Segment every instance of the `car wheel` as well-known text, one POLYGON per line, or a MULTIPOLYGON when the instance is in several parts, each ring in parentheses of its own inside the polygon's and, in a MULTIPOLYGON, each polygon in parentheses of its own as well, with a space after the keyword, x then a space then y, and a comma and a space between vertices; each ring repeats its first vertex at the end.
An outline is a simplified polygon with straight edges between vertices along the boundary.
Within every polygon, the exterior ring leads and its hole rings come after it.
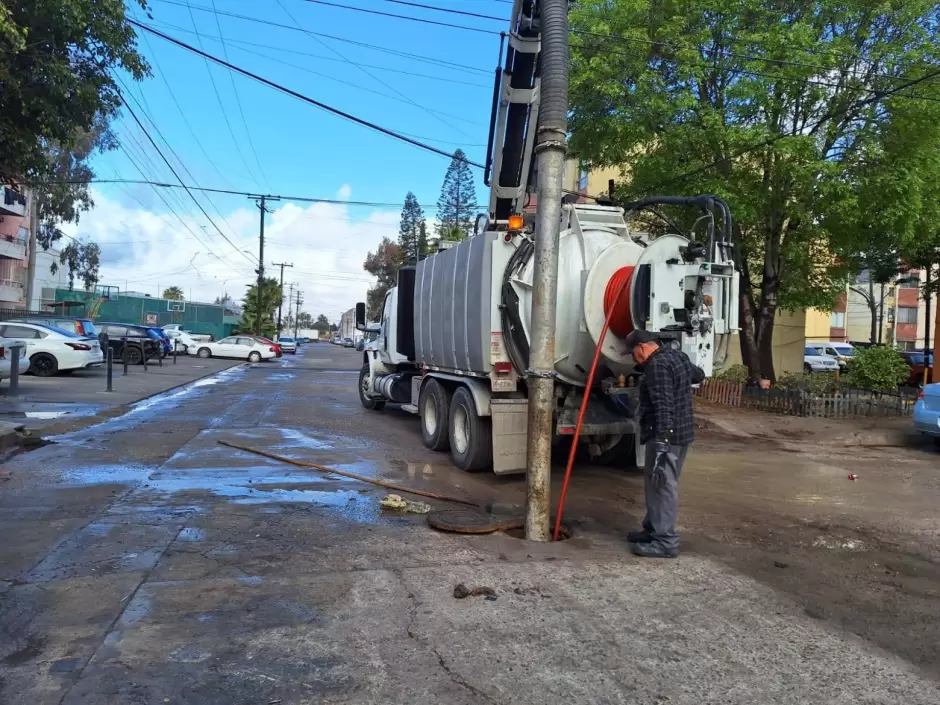
POLYGON ((370 370, 368 362, 361 368, 359 376, 359 395, 362 406, 368 410, 381 411, 385 406, 386 402, 383 400, 377 400, 373 399, 367 395, 367 391, 369 384, 369 380, 370 370))
POLYGON ((138 347, 130 346, 125 348, 125 355, 129 365, 135 365, 142 364, 143 360, 143 353, 138 347))
POLYGON ((804 372, 807 373, 812 373, 812 368, 808 363, 804 363, 804 372))
POLYGON ((205 359, 211 357, 211 353, 210 349, 203 347, 198 350, 198 357, 205 359))
POLYGON ((261 354, 256 351, 252 351, 248 357, 248 361, 252 363, 257 363, 261 361, 261 354))
POLYGON ((489 469, 492 465, 492 432, 490 418, 479 417, 472 395, 466 387, 459 387, 453 394, 450 410, 449 429, 449 439, 452 458, 456 465, 466 471, 476 471, 489 469))
POLYGON ((58 369, 57 361, 55 357, 46 353, 37 353, 30 358, 30 366, 29 371, 38 377, 49 377, 55 375, 58 369))
POLYGON ((938 449, 940 449, 940 437, 935 436, 933 439, 934 442, 938 449))
POLYGON ((451 400, 451 395, 447 389, 436 380, 432 378, 421 389, 418 402, 421 425, 422 438, 426 447, 435 451, 446 451, 449 447, 449 416, 451 400))

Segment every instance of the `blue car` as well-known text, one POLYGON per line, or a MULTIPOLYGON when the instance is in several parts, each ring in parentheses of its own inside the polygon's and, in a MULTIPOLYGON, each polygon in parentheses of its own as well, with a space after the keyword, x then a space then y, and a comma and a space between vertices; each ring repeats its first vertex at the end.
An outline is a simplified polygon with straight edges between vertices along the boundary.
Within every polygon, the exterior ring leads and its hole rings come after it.
POLYGON ((173 347, 169 337, 162 328, 156 327, 148 327, 147 330, 154 339, 160 341, 162 352, 164 356, 173 353, 173 347))
POLYGON ((916 430, 932 437, 940 449, 940 383, 934 383, 923 386, 919 398, 914 407, 913 419, 916 430))

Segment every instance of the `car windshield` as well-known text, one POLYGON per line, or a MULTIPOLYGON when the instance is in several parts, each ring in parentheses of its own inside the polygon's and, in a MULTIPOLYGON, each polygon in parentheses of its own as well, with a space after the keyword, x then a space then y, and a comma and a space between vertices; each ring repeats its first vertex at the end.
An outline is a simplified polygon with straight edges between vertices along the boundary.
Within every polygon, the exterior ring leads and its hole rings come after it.
POLYGON ((294 342, 294 338, 290 337, 281 337, 278 342, 283 342, 290 343, 294 342))
POLYGON ((804 350, 804 355, 811 356, 815 356, 819 355, 819 352, 815 349, 810 347, 806 347, 804 350))
POLYGON ((854 356, 854 348, 848 345, 832 345, 833 349, 840 355, 846 357, 850 357, 854 356))

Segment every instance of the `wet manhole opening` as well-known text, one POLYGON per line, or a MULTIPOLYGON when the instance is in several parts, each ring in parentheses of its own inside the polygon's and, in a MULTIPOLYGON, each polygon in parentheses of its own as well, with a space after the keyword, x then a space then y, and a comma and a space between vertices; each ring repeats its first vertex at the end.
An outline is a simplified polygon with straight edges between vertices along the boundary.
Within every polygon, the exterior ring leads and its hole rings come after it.
MULTIPOLYGON (((519 539, 526 539, 524 526, 520 527, 516 527, 502 531, 508 536, 519 539)), ((558 542, 563 541, 571 538, 573 534, 571 528, 564 525, 562 525, 559 531, 558 542)), ((552 536, 554 536, 554 528, 552 528, 552 536)))
POLYGON ((428 523, 432 528, 451 533, 474 534, 485 534, 511 530, 524 527, 524 521, 523 517, 507 516, 500 516, 489 514, 481 509, 465 509, 451 509, 435 510, 428 514, 428 523))

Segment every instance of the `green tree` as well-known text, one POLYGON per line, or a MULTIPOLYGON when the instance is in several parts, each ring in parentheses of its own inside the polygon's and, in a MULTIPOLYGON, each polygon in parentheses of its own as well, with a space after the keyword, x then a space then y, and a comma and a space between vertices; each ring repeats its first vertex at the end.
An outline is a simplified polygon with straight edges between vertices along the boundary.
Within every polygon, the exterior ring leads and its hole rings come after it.
POLYGON ((389 289, 396 285, 399 267, 402 259, 400 246, 386 237, 380 243, 375 252, 370 251, 365 260, 363 266, 366 271, 377 278, 377 284, 367 292, 367 319, 375 321, 380 319, 385 297, 389 289))
POLYGON ((78 240, 74 240, 60 251, 60 264, 65 265, 68 272, 69 290, 73 290, 75 278, 81 278, 85 291, 91 291, 99 280, 100 248, 96 243, 78 240))
POLYGON ((401 215, 399 234, 399 244, 402 260, 401 264, 416 264, 420 256, 428 253, 428 247, 425 218, 423 210, 413 193, 409 191, 406 196, 401 215))
POLYGON ((184 300, 184 293, 181 287, 176 286, 172 286, 167 288, 163 291, 162 298, 172 300, 184 300))
POLYGON ((867 0, 797 0, 784 6, 743 0, 697 0, 682 4, 635 0, 587 0, 572 11, 571 145, 574 155, 597 166, 621 166, 628 197, 666 192, 714 193, 728 200, 734 212, 741 276, 741 353, 753 377, 774 377, 771 343, 777 310, 829 308, 854 266, 844 253, 859 252, 860 225, 870 220, 870 232, 888 232, 901 243, 921 219, 925 194, 935 186, 922 181, 924 172, 887 157, 939 151, 931 125, 940 121, 940 81, 926 80, 899 91, 908 82, 932 77, 940 65, 935 30, 939 16, 936 3, 923 0, 875 6, 867 0), (921 194, 916 203, 900 194, 921 194))
POLYGON ((330 324, 326 315, 320 314, 315 321, 311 327, 321 333, 330 331, 330 324))
MULTIPOLYGON (((126 19, 126 7, 123 0, 37 0, 30 2, 4 2, 0 20, 0 69, 3 87, 3 99, 0 103, 0 179, 11 182, 44 180, 55 171, 49 159, 50 144, 58 149, 70 150, 101 120, 108 121, 118 110, 122 101, 113 75, 123 70, 136 80, 142 79, 150 70, 136 49, 136 35, 126 19)), ((136 0, 130 4, 145 9, 143 0, 136 0)))
POLYGON ((276 326, 274 318, 278 305, 282 298, 282 291, 277 278, 264 278, 262 288, 261 304, 260 311, 258 306, 257 285, 253 284, 247 287, 247 291, 243 300, 243 312, 238 328, 239 332, 252 333, 256 332, 259 315, 261 322, 261 332, 263 336, 271 338, 276 334, 276 326))
POLYGON ((450 240, 461 240, 466 238, 473 226, 473 220, 478 210, 473 177, 465 153, 460 149, 456 149, 446 172, 437 206, 438 234, 441 239, 450 240))

